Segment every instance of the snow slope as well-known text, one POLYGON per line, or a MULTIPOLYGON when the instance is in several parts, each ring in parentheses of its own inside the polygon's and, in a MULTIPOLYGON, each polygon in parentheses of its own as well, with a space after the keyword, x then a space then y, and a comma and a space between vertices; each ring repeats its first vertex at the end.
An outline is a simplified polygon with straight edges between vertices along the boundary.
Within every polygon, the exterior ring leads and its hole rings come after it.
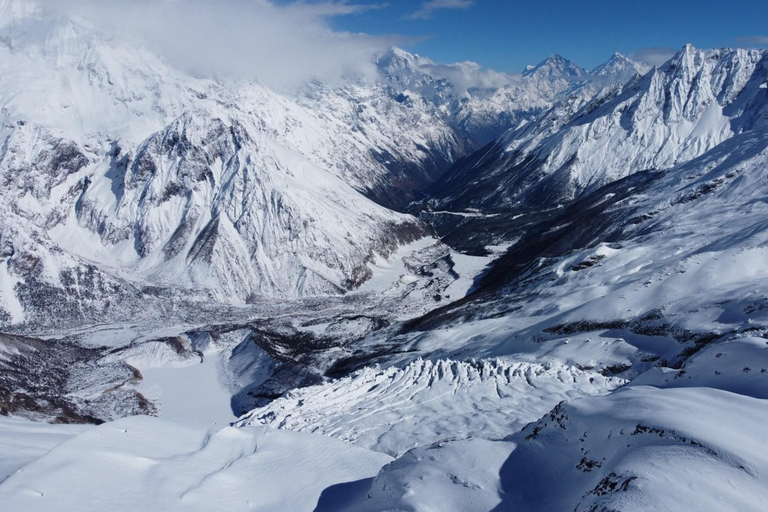
POLYGON ((0 323, 45 337, 0 336, 0 412, 39 419, 85 422, 117 420, 98 427, 39 426, 13 418, 0 421, 0 471, 14 474, 0 484, 0 503, 12 510, 162 509, 355 510, 762 510, 768 499, 766 440, 768 372, 768 305, 766 169, 768 162, 768 56, 761 50, 698 50, 688 45, 665 65, 649 70, 618 54, 590 73, 556 54, 518 76, 488 72, 469 62, 446 66, 394 49, 379 57, 380 83, 308 84, 293 98, 256 84, 190 78, 140 47, 111 39, 87 22, 44 13, 25 0, 0 0, 0 323), (407 204, 459 157, 495 139, 488 147, 459 161, 429 192, 424 203, 407 204), (234 418, 245 411, 235 426, 209 432, 234 418), (139 413, 161 416, 117 419, 139 413))
POLYGON ((762 511, 768 495, 765 476, 767 460, 762 446, 766 442, 764 424, 768 410, 764 401, 711 389, 662 390, 640 387, 619 391, 604 397, 585 398, 557 406, 550 414, 505 441, 450 441, 413 451, 382 469, 365 496, 361 497, 346 510, 431 510, 460 511, 519 510, 523 511, 596 510, 733 510, 762 511))
POLYGON ((38 459, 63 442, 91 427, 86 425, 55 425, 16 418, 1 417, 0 422, 0 467, 0 483, 28 464, 38 459))
POLYGON ((53 511, 112 510, 235 510, 313 511, 324 489, 334 485, 369 478, 391 459, 387 456, 358 448, 321 436, 258 428, 227 428, 214 432, 180 423, 148 417, 133 417, 90 429, 57 447, 43 457, 16 473, 0 485, 0 499, 6 509, 18 511, 47 510, 53 511))

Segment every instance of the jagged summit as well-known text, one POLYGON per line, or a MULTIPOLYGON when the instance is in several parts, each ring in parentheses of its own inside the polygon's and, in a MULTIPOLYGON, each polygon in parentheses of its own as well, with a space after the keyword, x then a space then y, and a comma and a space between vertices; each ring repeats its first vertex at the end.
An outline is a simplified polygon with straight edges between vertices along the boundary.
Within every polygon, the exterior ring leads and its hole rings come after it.
POLYGON ((545 60, 538 64, 525 70, 523 73, 524 76, 531 76, 551 78, 578 78, 588 74, 586 70, 578 66, 569 60, 558 54, 553 54, 545 60))
POLYGON ((638 74, 642 75, 646 73, 650 70, 650 66, 633 60, 616 51, 606 62, 593 69, 590 73, 596 76, 607 76, 624 78, 625 80, 631 78, 634 74, 638 74))
MULTIPOLYGON (((529 125, 509 131, 498 145, 504 149, 492 158, 483 158, 481 168, 453 168, 436 186, 445 191, 449 202, 463 196, 462 207, 475 207, 479 204, 500 206, 514 204, 522 199, 535 202, 569 200, 591 190, 639 171, 651 169, 667 169, 697 157, 745 129, 753 129, 765 123, 765 90, 759 88, 768 78, 767 51, 729 49, 701 51, 688 44, 666 63, 638 79, 610 86, 595 93, 586 88, 563 101, 529 125), (457 184, 456 179, 468 180, 477 185, 457 184)), ((627 64, 618 57, 612 60, 614 64, 627 64)))
POLYGON ((417 65, 417 56, 399 48, 395 47, 391 47, 383 54, 376 58, 376 65, 380 72, 386 77, 396 78, 404 74, 412 74, 418 72, 417 65))

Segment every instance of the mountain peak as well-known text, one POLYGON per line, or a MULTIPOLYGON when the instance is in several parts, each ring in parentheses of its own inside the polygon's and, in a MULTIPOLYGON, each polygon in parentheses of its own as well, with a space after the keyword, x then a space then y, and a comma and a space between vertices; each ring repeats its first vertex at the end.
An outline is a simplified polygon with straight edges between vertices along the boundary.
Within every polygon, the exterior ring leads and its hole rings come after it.
POLYGON ((700 66, 705 52, 699 50, 689 43, 684 46, 669 60, 660 68, 667 71, 677 70, 681 72, 687 71, 692 72, 700 66))
POLYGON ((580 77, 588 73, 584 69, 576 65, 571 61, 556 53, 535 66, 529 66, 523 73, 524 76, 533 76, 553 78, 567 78, 580 77))
POLYGON ((692 43, 687 43, 672 57, 671 61, 679 61, 686 58, 690 58, 700 52, 692 43))
POLYGON ((391 47, 378 57, 376 63, 380 69, 387 69, 396 68, 400 69, 412 66, 416 58, 414 55, 400 48, 395 47, 391 47))
POLYGON ((614 52, 608 62, 633 62, 629 58, 618 52, 614 52))
POLYGON ((600 65, 591 71, 591 75, 602 77, 615 77, 622 80, 628 79, 635 74, 644 74, 650 70, 649 66, 631 59, 618 52, 614 52, 612 56, 604 63, 600 65))

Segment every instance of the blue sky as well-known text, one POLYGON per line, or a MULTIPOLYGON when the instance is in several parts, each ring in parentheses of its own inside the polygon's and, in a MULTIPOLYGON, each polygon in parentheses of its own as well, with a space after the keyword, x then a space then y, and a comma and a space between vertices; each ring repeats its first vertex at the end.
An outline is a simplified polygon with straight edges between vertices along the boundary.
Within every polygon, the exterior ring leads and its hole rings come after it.
POLYGON ((689 41, 700 48, 731 46, 768 46, 768 0, 613 0, 197 0, 36 0, 46 7, 90 19, 104 31, 147 46, 174 65, 196 75, 257 80, 277 90, 291 92, 311 78, 333 85, 343 83, 349 76, 378 79, 375 57, 395 44, 444 64, 469 60, 498 71, 519 72, 528 64, 536 64, 556 52, 590 69, 607 60, 615 50, 631 56, 640 49, 657 48, 643 55, 662 55, 664 60, 689 41))
MULTIPOLYGON (((406 48, 440 62, 471 60, 501 71, 518 72, 527 64, 535 64, 553 53, 559 53, 585 67, 591 68, 606 60, 615 50, 629 55, 638 50, 657 47, 678 49, 689 42, 700 48, 731 46, 768 46, 768 2, 764 0, 645 0, 640 1, 570 0, 432 0, 428 2, 400 0, 390 0, 374 9, 366 9, 330 19, 333 29, 378 35, 395 34, 412 38, 406 48)), ((355 5, 376 3, 352 0, 347 4, 355 5)))

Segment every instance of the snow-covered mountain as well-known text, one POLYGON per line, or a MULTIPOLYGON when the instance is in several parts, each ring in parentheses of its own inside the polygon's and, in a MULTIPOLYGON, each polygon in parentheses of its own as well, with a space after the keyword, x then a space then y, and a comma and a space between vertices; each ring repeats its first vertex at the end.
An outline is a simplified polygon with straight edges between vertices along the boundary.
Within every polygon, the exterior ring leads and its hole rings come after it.
POLYGON ((611 79, 617 78, 621 81, 627 81, 636 74, 641 75, 645 75, 650 69, 649 65, 635 61, 617 52, 611 56, 609 60, 592 70, 591 74, 596 76, 607 77, 611 79))
POLYGON ((545 201, 552 204, 569 200, 638 171, 668 169, 701 155, 736 134, 759 127, 765 123, 764 84, 768 78, 766 51, 731 49, 703 51, 687 45, 667 63, 623 84, 611 83, 596 94, 589 88, 579 91, 554 107, 531 123, 508 132, 491 147, 454 167, 434 187, 435 204, 441 208, 448 206, 452 209, 474 207, 507 208, 521 202, 536 204, 545 201))
MULTIPOLYGON (((388 163, 406 162, 415 169, 434 157, 448 165, 458 144, 452 132, 439 124, 425 130, 424 115, 372 91, 351 87, 342 91, 328 90, 323 113, 252 83, 228 87, 180 74, 143 49, 103 39, 88 23, 36 10, 30 2, 6 0, 3 4, 1 97, 3 121, 0 167, 3 181, 4 323, 34 319, 40 302, 29 298, 47 287, 46 296, 80 296, 68 276, 89 264, 96 283, 88 283, 89 293, 115 298, 103 285, 129 295, 146 286, 196 289, 199 296, 243 303, 255 294, 291 296, 341 292, 355 287, 367 278, 366 262, 376 253, 384 254, 422 234, 416 221, 373 203, 362 194, 382 190, 418 188, 424 181, 386 182, 388 163)), ((75 299, 81 312, 95 306, 75 299)))
POLYGON ((398 100, 411 103, 420 102, 437 118, 441 118, 469 143, 469 148, 477 150, 498 137, 506 130, 518 127, 578 89, 586 88, 594 92, 593 87, 612 81, 624 82, 636 72, 641 73, 646 67, 618 54, 592 72, 586 71, 560 55, 553 55, 538 65, 532 66, 521 75, 512 75, 485 70, 475 63, 468 62, 449 65, 438 65, 426 58, 397 49, 393 49, 378 59, 378 65, 384 81, 398 100))
POLYGON ((590 72, 556 54, 519 75, 492 72, 470 62, 443 65, 396 48, 375 57, 378 80, 350 77, 341 84, 309 82, 290 95, 257 83, 190 76, 136 43, 109 36, 88 21, 45 12, 29 0, 0 0, 0 417, 0 502, 16 510, 130 509, 231 510, 646 510, 762 510, 768 494, 764 425, 768 419, 768 285, 765 169, 768 161, 768 53, 764 50, 699 50, 687 45, 668 62, 652 69, 618 54, 590 72))
POLYGON ((454 160, 541 112, 573 88, 585 88, 590 75, 559 57, 552 57, 533 72, 517 77, 481 70, 471 63, 443 66, 394 48, 377 60, 382 82, 373 84, 352 80, 339 88, 311 82, 292 98, 255 83, 221 82, 192 77, 174 69, 146 49, 105 35, 87 21, 45 11, 26 0, 3 0, 0 95, 3 121, 0 171, 4 184, 2 245, 4 249, 2 318, 5 323, 39 322, 46 317, 40 310, 53 308, 69 323, 88 323, 103 315, 113 319, 130 318, 146 299, 147 292, 185 300, 243 304, 261 296, 298 297, 354 290, 370 276, 369 261, 425 234, 418 220, 387 209, 404 207, 417 192, 433 183, 454 160), (127 307, 113 307, 118 298, 127 307))

